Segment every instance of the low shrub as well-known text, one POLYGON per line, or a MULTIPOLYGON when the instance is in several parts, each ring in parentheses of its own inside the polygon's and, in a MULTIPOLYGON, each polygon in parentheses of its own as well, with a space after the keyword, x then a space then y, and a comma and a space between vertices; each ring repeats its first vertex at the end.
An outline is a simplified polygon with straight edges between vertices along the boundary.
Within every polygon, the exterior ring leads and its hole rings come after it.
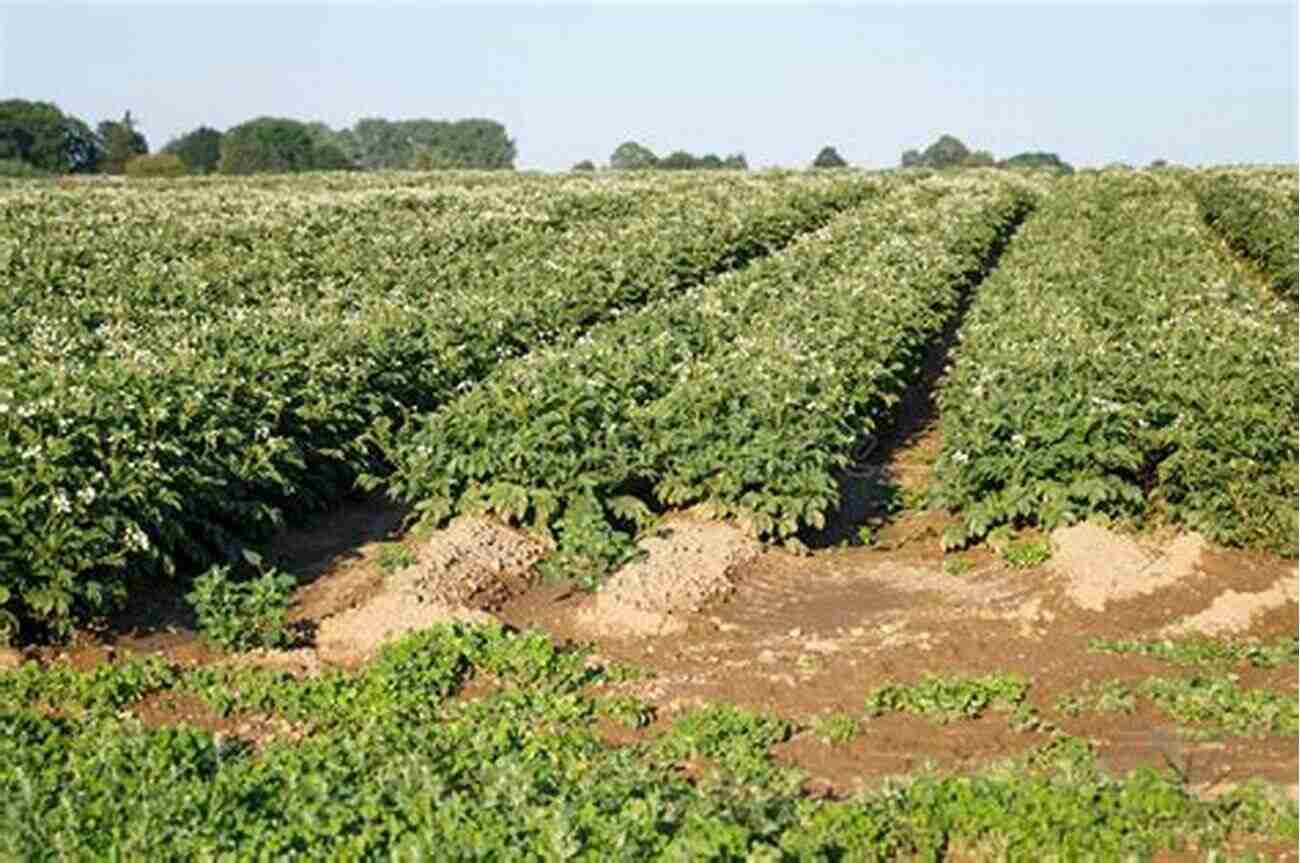
POLYGON ((136 156, 127 162, 124 169, 127 176, 133 178, 172 178, 184 176, 188 173, 188 169, 179 156, 169 153, 136 156))

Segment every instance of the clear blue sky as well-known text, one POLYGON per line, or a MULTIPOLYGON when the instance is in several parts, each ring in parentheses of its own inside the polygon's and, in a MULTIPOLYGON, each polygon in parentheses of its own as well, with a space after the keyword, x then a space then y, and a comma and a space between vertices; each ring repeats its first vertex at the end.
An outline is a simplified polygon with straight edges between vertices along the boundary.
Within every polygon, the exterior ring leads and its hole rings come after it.
POLYGON ((924 146, 945 131, 1002 157, 1027 149, 1055 151, 1078 166, 1166 159, 1182 163, 1293 162, 1297 159, 1296 13, 1294 4, 1251 6, 1232 4, 946 5, 501 5, 122 5, 96 4, 0 6, 0 96, 47 100, 93 124, 131 109, 153 148, 201 123, 223 128, 262 114, 322 120, 337 128, 365 116, 499 119, 518 143, 518 168, 562 169, 585 157, 603 163, 617 144, 631 137, 656 151, 745 152, 752 167, 805 164, 828 142, 854 165, 895 166, 903 148, 924 146))

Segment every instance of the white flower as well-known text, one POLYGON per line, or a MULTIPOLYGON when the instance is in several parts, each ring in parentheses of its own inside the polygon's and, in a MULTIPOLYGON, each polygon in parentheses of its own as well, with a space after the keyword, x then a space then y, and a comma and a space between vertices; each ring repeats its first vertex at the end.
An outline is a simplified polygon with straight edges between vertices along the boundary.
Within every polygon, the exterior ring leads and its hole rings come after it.
POLYGON ((134 550, 145 551, 149 549, 150 545, 149 539, 146 533, 137 525, 132 525, 128 529, 125 541, 128 549, 134 550))

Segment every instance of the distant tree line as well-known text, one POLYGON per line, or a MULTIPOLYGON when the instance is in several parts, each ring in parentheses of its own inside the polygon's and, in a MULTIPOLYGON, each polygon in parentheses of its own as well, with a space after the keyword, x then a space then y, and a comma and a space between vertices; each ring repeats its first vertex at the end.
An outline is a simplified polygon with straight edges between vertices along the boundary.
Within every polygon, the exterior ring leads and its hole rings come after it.
MULTIPOLYGON (((513 170, 517 147, 500 122, 479 118, 448 121, 427 119, 393 120, 372 117, 359 120, 351 127, 336 130, 321 122, 306 123, 288 118, 258 117, 223 131, 202 125, 168 142, 154 155, 129 110, 118 120, 103 120, 94 129, 77 117, 65 114, 53 103, 11 99, 0 101, 0 175, 32 175, 48 173, 100 173, 157 176, 212 173, 237 174, 323 170, 464 169, 513 170)), ((948 169, 969 167, 1036 168, 1072 174, 1074 168, 1051 152, 1023 152, 999 161, 987 150, 972 151, 957 137, 945 134, 923 150, 908 149, 901 155, 902 168, 948 169)), ((610 170, 747 170, 748 164, 744 153, 696 155, 680 149, 661 157, 642 144, 629 140, 619 145, 608 158, 610 170)), ((836 168, 848 165, 833 146, 825 146, 814 157, 813 168, 836 168)), ((597 165, 586 159, 573 166, 573 171, 595 171, 597 165)))
POLYGON ((901 157, 901 167, 906 168, 918 167, 936 169, 975 167, 1022 168, 1050 169, 1063 174, 1073 173, 1074 168, 1054 153, 1044 152, 1024 152, 1003 160, 996 160, 990 152, 985 150, 971 151, 960 139, 945 133, 923 151, 912 149, 904 151, 901 157))
MULTIPOLYGON (((748 164, 744 153, 736 153, 723 157, 710 153, 699 157, 684 150, 677 150, 662 158, 647 147, 634 141, 628 141, 619 145, 610 156, 609 169, 622 171, 633 170, 747 170, 748 164)), ((574 165, 572 171, 596 171, 596 166, 589 160, 583 160, 574 165)))
POLYGON ((136 176, 175 176, 188 173, 242 174, 318 170, 447 169, 513 169, 517 148, 500 122, 476 118, 453 121, 422 119, 395 121, 379 118, 364 118, 350 128, 334 130, 324 123, 305 123, 288 118, 258 117, 223 131, 203 125, 168 142, 159 153, 152 154, 129 111, 119 120, 104 120, 93 131, 84 121, 63 112, 52 103, 12 99, 0 102, 0 174, 81 173, 129 174, 136 176))

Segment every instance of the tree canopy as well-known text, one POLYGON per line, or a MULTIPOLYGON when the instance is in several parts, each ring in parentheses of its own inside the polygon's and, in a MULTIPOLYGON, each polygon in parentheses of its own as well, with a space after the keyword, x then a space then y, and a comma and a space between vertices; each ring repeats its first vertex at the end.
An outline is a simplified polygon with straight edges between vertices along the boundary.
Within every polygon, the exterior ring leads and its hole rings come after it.
POLYGON ((177 155, 190 173, 209 173, 216 170, 219 162, 222 133, 206 126, 199 127, 169 142, 161 152, 177 155))
POLYGON ((665 157, 659 158, 648 148, 634 141, 628 141, 616 148, 610 158, 610 168, 617 170, 641 170, 648 169, 671 170, 747 170, 748 166, 746 158, 743 153, 734 153, 724 158, 712 153, 697 156, 685 150, 676 150, 665 157))
POLYGON ((41 172, 89 172, 97 169, 102 153, 102 144, 88 126, 78 118, 66 115, 53 103, 11 99, 0 101, 0 160, 17 160, 41 172))
POLYGON ((313 139, 305 124, 288 118, 260 117, 229 129, 222 137, 218 169, 225 174, 248 174, 262 172, 295 172, 309 170, 313 167, 313 139))
POLYGON ((353 127, 334 132, 325 131, 351 162, 362 169, 430 169, 445 168, 495 170, 512 170, 517 153, 515 142, 508 137, 505 127, 497 121, 477 118, 448 121, 421 118, 398 121, 372 117, 359 120, 353 127))
POLYGON ((1011 157, 999 163, 999 167, 1012 168, 1037 168, 1054 170, 1064 174, 1074 173, 1073 166, 1063 161, 1057 153, 1041 152, 1024 152, 1011 157))
POLYGON ((813 168, 837 168, 847 166, 847 163, 838 153, 834 147, 830 146, 825 146, 818 153, 813 162, 813 168))
POLYGON ((611 168, 615 170, 637 170, 655 167, 659 160, 650 149, 634 141, 628 141, 619 145, 612 153, 609 162, 611 168))
POLYGON ((1024 168, 1050 169, 1063 173, 1073 173, 1073 167, 1061 160, 1057 154, 1044 152, 1024 152, 999 162, 988 150, 971 151, 960 139, 945 133, 923 151, 909 149, 903 152, 901 158, 902 168, 921 167, 936 169, 974 167, 1024 168))
POLYGON ((114 174, 123 174, 127 162, 137 156, 148 154, 149 148, 144 135, 135 129, 135 122, 128 109, 120 121, 105 120, 100 123, 97 130, 98 136, 103 146, 103 154, 100 166, 104 172, 114 174))

